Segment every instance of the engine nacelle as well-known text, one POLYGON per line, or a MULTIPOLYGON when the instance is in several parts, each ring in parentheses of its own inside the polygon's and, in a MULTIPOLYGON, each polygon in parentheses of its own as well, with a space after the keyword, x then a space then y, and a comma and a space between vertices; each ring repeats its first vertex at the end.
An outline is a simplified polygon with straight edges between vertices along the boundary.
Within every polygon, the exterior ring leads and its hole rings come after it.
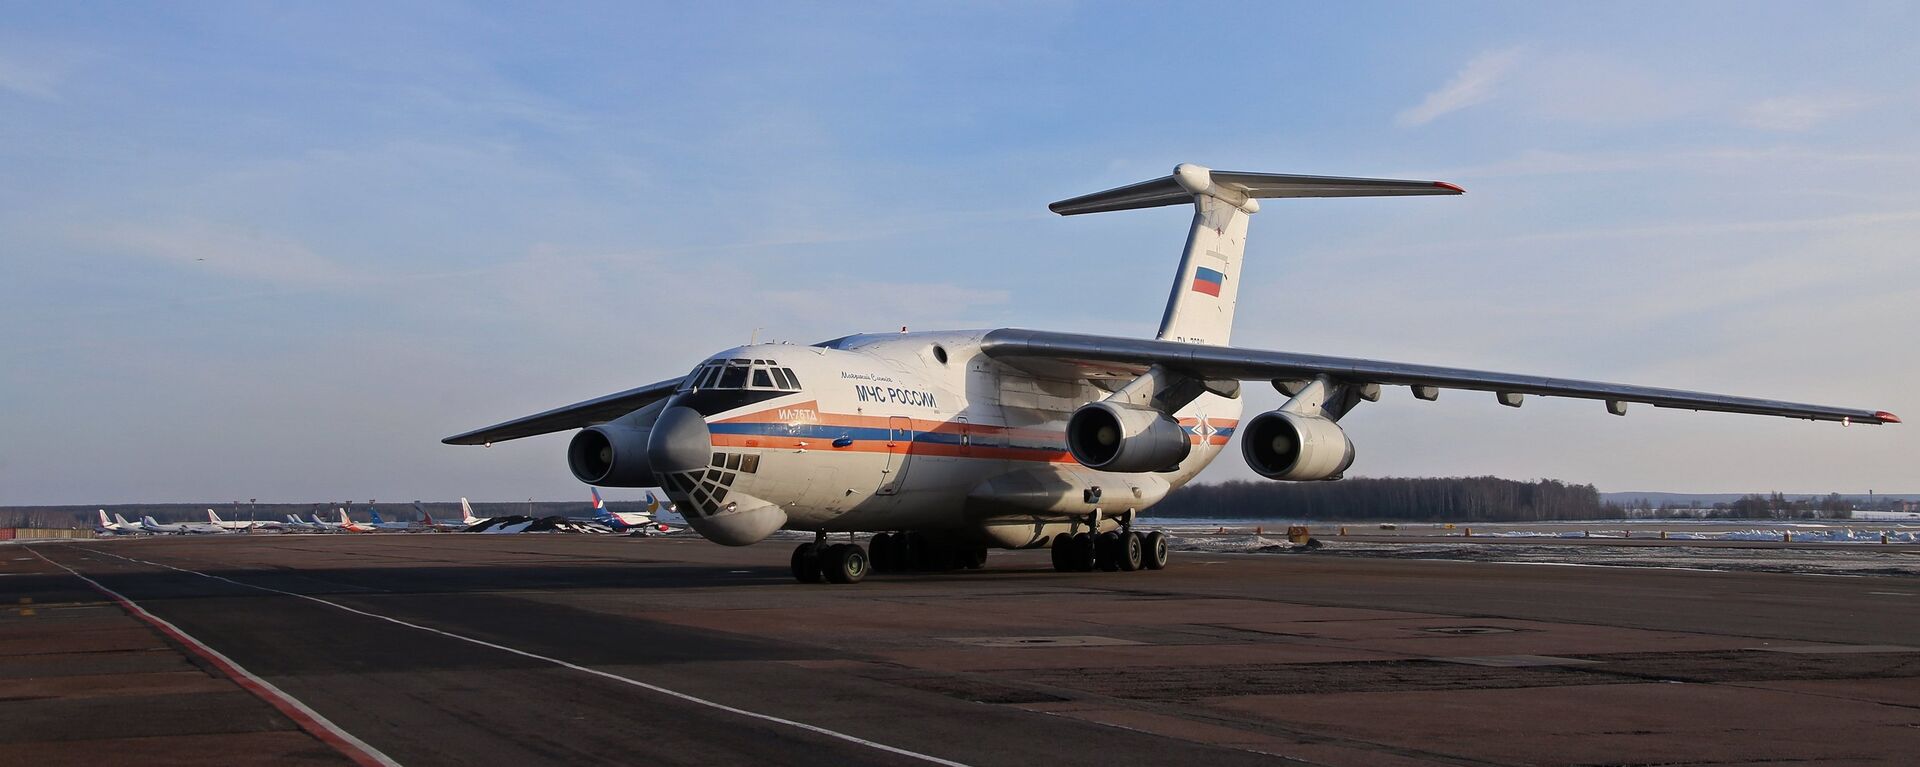
POLYGON ((1269 479, 1293 481, 1338 480, 1354 461, 1355 453, 1352 443, 1334 421, 1323 417, 1283 411, 1269 411, 1256 416, 1241 429, 1243 457, 1254 471, 1269 479))
POLYGON ((569 468, 577 479, 589 485, 617 487, 649 487, 657 484, 647 456, 647 447, 651 429, 609 423, 586 428, 575 435, 569 445, 567 455, 569 468))
POLYGON ((1075 411, 1068 422, 1067 435, 1070 451, 1082 465, 1098 470, 1118 472, 1148 472, 1169 469, 1184 460, 1191 449, 1187 434, 1172 416, 1151 408, 1102 401, 1084 405, 1075 411))

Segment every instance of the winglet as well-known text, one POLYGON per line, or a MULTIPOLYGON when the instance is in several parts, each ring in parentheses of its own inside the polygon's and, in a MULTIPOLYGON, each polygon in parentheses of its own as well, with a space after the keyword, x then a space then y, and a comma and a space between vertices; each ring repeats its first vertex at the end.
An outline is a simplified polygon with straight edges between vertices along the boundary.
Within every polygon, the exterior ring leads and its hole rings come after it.
POLYGON ((1895 424, 1902 423, 1901 419, 1892 413, 1885 411, 1878 411, 1874 414, 1876 418, 1885 423, 1891 423, 1895 424))

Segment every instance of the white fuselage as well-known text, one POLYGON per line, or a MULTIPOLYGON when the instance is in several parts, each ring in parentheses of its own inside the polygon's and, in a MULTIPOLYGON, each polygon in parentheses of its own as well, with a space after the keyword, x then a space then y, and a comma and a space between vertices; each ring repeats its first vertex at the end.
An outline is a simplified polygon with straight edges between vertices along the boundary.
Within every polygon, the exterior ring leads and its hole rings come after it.
MULTIPOLYGON (((695 531, 726 544, 750 542, 778 528, 819 531, 947 530, 985 545, 1030 547, 1096 509, 1109 516, 1145 509, 1194 477, 1219 454, 1240 419, 1241 401, 1207 393, 1173 414, 1186 430, 1191 452, 1175 468, 1160 472, 1116 473, 1091 470, 1075 460, 1066 446, 1065 427, 1075 408, 1110 395, 1084 378, 1043 378, 979 354, 979 331, 848 336, 825 347, 767 344, 728 349, 710 360, 743 360, 792 373, 791 386, 776 372, 772 387, 701 386, 700 369, 662 408, 691 408, 704 418, 713 456, 706 467, 661 472, 667 490, 695 531)), ((1115 387, 1131 379, 1117 375, 1115 387)))

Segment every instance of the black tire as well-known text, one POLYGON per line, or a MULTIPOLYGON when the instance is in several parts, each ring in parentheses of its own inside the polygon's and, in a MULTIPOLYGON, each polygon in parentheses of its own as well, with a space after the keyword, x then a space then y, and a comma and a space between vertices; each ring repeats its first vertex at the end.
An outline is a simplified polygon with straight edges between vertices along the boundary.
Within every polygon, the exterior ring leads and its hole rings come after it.
POLYGON ((961 565, 964 569, 973 570, 983 569, 988 557, 988 550, 984 547, 974 547, 964 550, 961 565))
POLYGON ((913 533, 901 533, 901 541, 897 550, 899 558, 897 563, 901 571, 922 571, 930 569, 929 564, 929 548, 926 540, 923 536, 913 533))
POLYGON ((798 546, 793 552, 790 563, 792 574, 799 583, 820 583, 822 576, 822 571, 816 545, 812 543, 806 543, 798 546))
POLYGON ((858 544, 838 544, 828 548, 821 560, 823 573, 829 582, 839 584, 853 584, 862 581, 869 571, 869 561, 866 553, 858 544))
POLYGON ((1053 568, 1056 572, 1065 572, 1070 571, 1068 553, 1071 548, 1071 535, 1062 532, 1054 537, 1049 547, 1050 555, 1053 568))
POLYGON ((1161 570, 1167 566, 1170 555, 1165 534, 1159 531, 1153 531, 1142 535, 1143 553, 1143 563, 1148 570, 1161 570))
POLYGON ((1120 544, 1121 535, 1116 532, 1106 532, 1098 535, 1096 539, 1096 548, 1097 552, 1096 561, 1098 569, 1105 572, 1114 572, 1119 570, 1120 544))
POLYGON ((1133 533, 1122 533, 1114 546, 1115 552, 1114 558, 1119 570, 1129 572, 1140 570, 1144 565, 1144 553, 1145 547, 1141 536, 1133 533))
POLYGON ((1072 566, 1072 570, 1079 572, 1091 572, 1095 566, 1095 542, 1092 535, 1083 532, 1074 534, 1070 549, 1071 555, 1069 561, 1072 566))
POLYGON ((893 557, 893 534, 883 532, 874 534, 869 541, 868 547, 871 570, 876 573, 891 573, 897 570, 893 557))

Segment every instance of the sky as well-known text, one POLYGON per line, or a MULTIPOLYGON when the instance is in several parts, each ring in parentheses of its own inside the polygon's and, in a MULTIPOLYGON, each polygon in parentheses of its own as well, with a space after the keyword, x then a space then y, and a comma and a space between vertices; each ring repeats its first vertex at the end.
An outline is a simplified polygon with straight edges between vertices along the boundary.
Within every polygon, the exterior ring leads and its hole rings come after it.
MULTIPOLYGON (((1465 197, 1269 201, 1252 223, 1235 345, 1703 390, 1920 415, 1920 11, 1911 3, 1263 4, 1237 9, 1127 3, 844 4, 230 3, 83 4, 0 2, 0 504, 376 498, 505 500, 586 496, 564 467, 565 433, 477 448, 440 445, 443 436, 683 373, 708 354, 755 338, 811 342, 862 330, 1023 327, 1148 337, 1154 332, 1191 214, 1180 207, 1060 219, 1047 202, 1163 175, 1181 161, 1234 170, 1449 180, 1465 197)), ((1551 477, 1617 491, 1920 492, 1920 425, 1869 427, 1638 408, 1618 419, 1594 402, 1532 398, 1516 412, 1483 393, 1451 391, 1429 404, 1395 389, 1343 420, 1358 449, 1355 475, 1551 477)), ((1233 447, 1201 480, 1252 478, 1233 447)), ((1267 386, 1249 386, 1248 414, 1282 402, 1267 386)))

